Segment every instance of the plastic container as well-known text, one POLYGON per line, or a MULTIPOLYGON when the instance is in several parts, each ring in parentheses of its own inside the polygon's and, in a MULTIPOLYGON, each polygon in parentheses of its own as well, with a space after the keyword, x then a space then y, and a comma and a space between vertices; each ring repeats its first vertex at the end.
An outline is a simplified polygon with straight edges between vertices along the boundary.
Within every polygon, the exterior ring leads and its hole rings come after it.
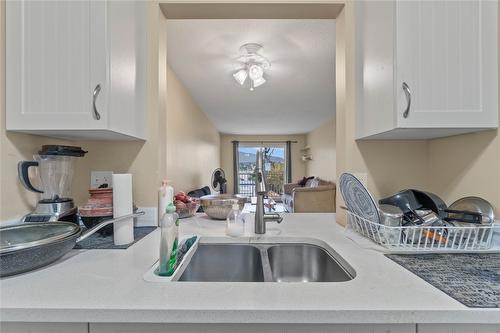
POLYGON ((232 209, 227 218, 226 231, 226 235, 233 237, 243 236, 244 232, 244 219, 242 214, 240 210, 239 204, 235 203, 237 204, 233 204, 232 209))

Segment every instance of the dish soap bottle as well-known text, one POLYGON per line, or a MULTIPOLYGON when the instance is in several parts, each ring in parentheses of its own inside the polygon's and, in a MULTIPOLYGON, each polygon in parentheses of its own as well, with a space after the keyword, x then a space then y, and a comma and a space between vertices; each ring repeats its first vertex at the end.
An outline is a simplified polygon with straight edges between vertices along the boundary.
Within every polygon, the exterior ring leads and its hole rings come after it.
POLYGON ((244 219, 242 213, 241 213, 239 208, 239 204, 236 203, 232 205, 232 210, 229 214, 227 218, 226 231, 226 235, 234 237, 242 236, 244 233, 244 219))
POLYGON ((159 266, 158 275, 163 276, 170 276, 175 272, 177 258, 179 218, 172 201, 167 204, 166 210, 160 221, 160 229, 161 233, 160 246, 159 266))

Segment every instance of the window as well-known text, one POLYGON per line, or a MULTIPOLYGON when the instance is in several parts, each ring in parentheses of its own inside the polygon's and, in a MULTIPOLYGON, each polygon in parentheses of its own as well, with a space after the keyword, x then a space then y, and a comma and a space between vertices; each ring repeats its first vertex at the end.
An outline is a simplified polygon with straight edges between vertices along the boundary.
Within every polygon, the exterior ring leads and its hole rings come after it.
POLYGON ((266 179, 266 183, 268 191, 272 191, 282 195, 283 189, 283 185, 286 178, 287 163, 285 144, 274 144, 270 145, 266 144, 259 145, 251 144, 246 144, 241 141, 238 150, 239 159, 237 177, 238 175, 238 193, 244 195, 251 196, 255 196, 255 191, 254 170, 256 162, 256 154, 259 149, 262 149, 264 156, 264 168, 266 179))

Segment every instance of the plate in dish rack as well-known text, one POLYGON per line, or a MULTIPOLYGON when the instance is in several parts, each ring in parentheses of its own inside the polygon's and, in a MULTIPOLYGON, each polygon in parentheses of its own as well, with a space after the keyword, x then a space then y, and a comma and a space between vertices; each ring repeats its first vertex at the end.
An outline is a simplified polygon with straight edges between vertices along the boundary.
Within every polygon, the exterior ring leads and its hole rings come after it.
POLYGON ((380 224, 380 218, 377 206, 373 198, 361 181, 353 175, 349 173, 344 173, 340 176, 339 183, 339 188, 347 208, 353 213, 364 219, 380 224))

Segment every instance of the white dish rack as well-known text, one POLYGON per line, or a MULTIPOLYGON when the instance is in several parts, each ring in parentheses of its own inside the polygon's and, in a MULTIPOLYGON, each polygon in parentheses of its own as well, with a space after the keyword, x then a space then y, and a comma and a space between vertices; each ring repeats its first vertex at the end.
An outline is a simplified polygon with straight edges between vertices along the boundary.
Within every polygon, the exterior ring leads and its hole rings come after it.
POLYGON ((466 252, 485 251, 491 248, 493 235, 495 224, 483 225, 459 226, 387 226, 370 221, 346 210, 347 216, 347 223, 346 228, 351 229, 369 239, 393 252, 466 252))

